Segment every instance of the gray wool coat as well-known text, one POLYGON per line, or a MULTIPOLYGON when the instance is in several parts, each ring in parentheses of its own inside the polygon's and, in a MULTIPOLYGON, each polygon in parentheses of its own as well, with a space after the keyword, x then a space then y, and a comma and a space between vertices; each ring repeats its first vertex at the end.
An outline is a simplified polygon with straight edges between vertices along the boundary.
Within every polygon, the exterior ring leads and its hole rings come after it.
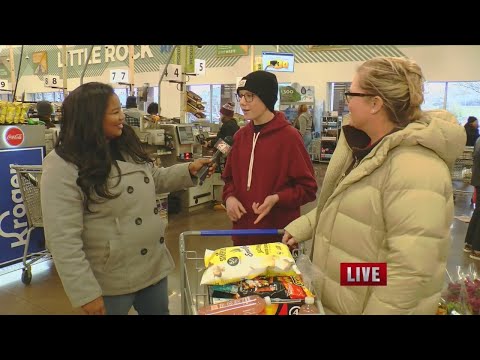
MULTIPOLYGON (((179 164, 166 168, 155 168, 148 164, 137 164, 123 154, 126 161, 118 161, 122 173, 121 182, 110 190, 114 193, 120 193, 119 197, 91 205, 92 213, 86 212, 83 207, 84 194, 76 183, 78 176, 78 169, 74 164, 64 161, 54 150, 44 159, 41 183, 41 200, 46 244, 52 256, 66 293, 74 307, 79 307, 103 295, 119 295, 135 292, 158 282, 169 274, 174 269, 174 262, 166 246, 164 236, 166 222, 158 215, 155 193, 171 192, 196 185, 188 170, 188 164, 179 164)), ((108 185, 113 186, 117 183, 119 174, 116 168, 112 167, 108 185)))

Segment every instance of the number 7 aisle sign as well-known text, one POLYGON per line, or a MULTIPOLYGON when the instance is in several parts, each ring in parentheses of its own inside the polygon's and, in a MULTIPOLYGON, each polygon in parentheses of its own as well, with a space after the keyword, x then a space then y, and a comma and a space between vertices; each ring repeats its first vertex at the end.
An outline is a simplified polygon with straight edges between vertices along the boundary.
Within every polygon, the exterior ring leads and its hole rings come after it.
POLYGON ((197 59, 195 59, 195 74, 199 76, 203 76, 207 74, 206 73, 205 60, 197 59))
POLYGON ((114 69, 110 70, 110 83, 128 82, 129 77, 129 73, 128 70, 124 69, 114 69))

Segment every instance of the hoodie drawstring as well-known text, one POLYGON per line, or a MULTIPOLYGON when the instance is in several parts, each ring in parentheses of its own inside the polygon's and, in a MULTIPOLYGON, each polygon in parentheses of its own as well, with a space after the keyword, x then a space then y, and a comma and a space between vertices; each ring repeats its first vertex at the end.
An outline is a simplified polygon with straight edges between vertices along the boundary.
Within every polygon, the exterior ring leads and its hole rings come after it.
POLYGON ((260 132, 256 133, 254 133, 253 138, 253 142, 252 149, 250 157, 250 160, 248 172, 247 191, 251 190, 250 189, 251 182, 252 178, 252 174, 254 159, 254 153, 256 144, 258 137, 260 134, 260 132))

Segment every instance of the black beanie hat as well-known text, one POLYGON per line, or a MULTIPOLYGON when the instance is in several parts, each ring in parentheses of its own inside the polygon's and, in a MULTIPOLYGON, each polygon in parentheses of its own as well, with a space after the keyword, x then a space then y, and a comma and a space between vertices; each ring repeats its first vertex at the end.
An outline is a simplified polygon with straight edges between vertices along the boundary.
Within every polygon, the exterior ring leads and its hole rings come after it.
POLYGON ((240 90, 247 90, 253 93, 259 97, 268 109, 272 112, 274 112, 274 106, 277 100, 278 94, 278 82, 276 76, 270 72, 259 70, 260 71, 255 71, 242 78, 238 86, 237 91, 237 95, 240 90))

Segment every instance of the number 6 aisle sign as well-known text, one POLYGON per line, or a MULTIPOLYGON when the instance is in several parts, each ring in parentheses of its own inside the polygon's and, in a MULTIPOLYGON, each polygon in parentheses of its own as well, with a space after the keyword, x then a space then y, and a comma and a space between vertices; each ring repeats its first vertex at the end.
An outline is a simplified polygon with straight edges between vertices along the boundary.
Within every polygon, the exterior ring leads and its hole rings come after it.
POLYGON ((59 76, 49 75, 44 77, 44 83, 45 87, 59 87, 61 86, 60 82, 60 78, 59 76))
POLYGON ((110 70, 110 83, 128 82, 129 77, 129 73, 128 70, 122 70, 116 69, 118 70, 110 70))
POLYGON ((6 80, 0 79, 0 90, 9 90, 9 84, 8 80, 6 80))
POLYGON ((200 76, 204 76, 206 73, 205 60, 197 59, 195 59, 195 74, 200 76))
MULTIPOLYGON (((170 81, 174 81, 181 82, 182 74, 182 65, 168 64, 167 68, 167 72, 166 72, 164 77, 163 80, 170 81)), ((162 71, 164 69, 164 65, 162 65, 161 67, 162 71)))

